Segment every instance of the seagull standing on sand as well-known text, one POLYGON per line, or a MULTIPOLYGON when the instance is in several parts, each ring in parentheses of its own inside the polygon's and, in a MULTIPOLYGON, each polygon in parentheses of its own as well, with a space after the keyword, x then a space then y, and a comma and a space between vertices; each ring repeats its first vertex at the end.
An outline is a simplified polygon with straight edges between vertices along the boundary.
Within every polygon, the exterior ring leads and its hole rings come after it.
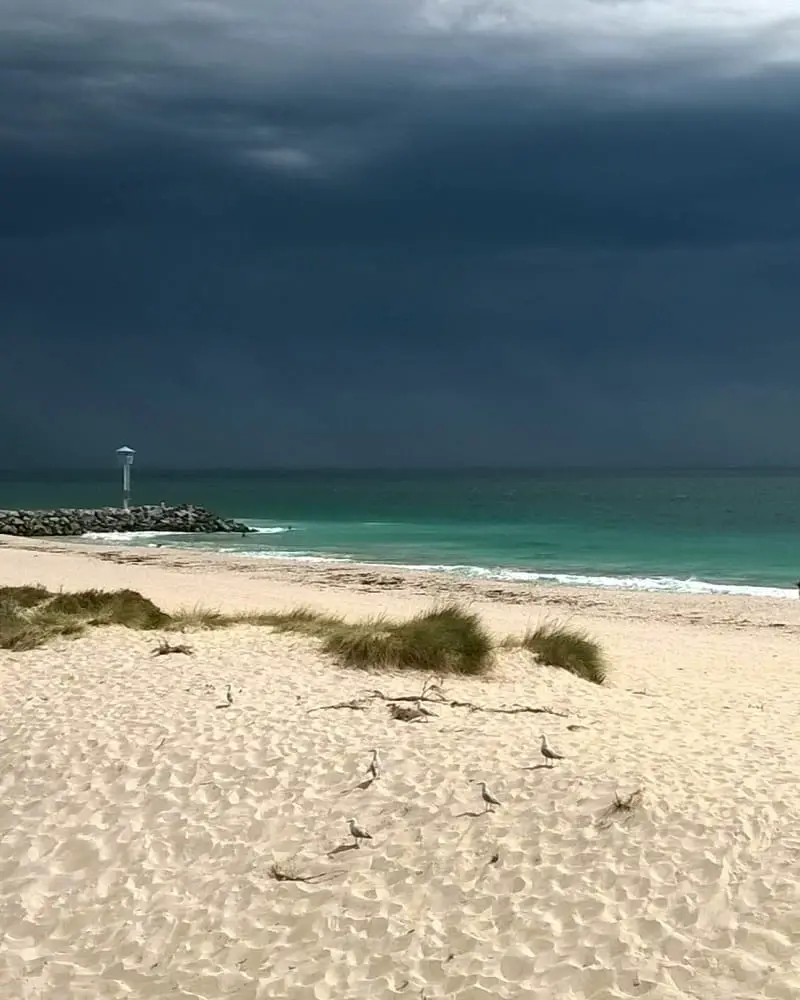
POLYGON ((380 777, 382 769, 382 765, 379 757, 379 753, 377 749, 372 749, 372 758, 367 770, 372 779, 375 780, 380 777))
POLYGON ((542 734, 541 737, 541 753, 547 763, 547 766, 553 767, 553 762, 557 760, 565 760, 564 756, 552 749, 548 743, 546 735, 542 734))
POLYGON ((488 789, 486 784, 483 780, 478 782, 474 782, 480 785, 481 789, 482 798, 486 806, 486 812, 491 811, 493 806, 501 806, 502 804, 488 789))
POLYGON ((355 842, 356 846, 360 847, 360 841, 373 839, 370 833, 359 827, 355 819, 351 818, 348 822, 349 830, 355 842))

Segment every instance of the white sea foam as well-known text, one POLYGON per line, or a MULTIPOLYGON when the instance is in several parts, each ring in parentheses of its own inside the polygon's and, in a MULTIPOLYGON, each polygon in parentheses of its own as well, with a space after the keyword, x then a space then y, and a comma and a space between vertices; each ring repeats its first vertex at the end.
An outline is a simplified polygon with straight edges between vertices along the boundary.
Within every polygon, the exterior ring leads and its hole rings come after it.
POLYGON ((574 586, 654 592, 682 593, 699 595, 706 594, 729 594, 785 598, 796 598, 796 590, 752 585, 707 582, 691 578, 618 576, 537 572, 502 569, 485 570, 479 567, 447 567, 431 566, 424 569, 440 571, 465 571, 470 575, 512 582, 530 582, 553 583, 574 586))
MULTIPOLYGON (((194 532, 142 530, 144 531, 120 531, 102 532, 92 531, 83 533, 82 538, 90 540, 109 542, 126 543, 156 539, 163 539, 167 537, 184 536, 203 537, 194 532)), ((288 527, 272 526, 270 527, 250 527, 251 532, 259 534, 279 534, 294 530, 288 527)))
POLYGON ((637 591, 703 595, 734 595, 791 599, 797 599, 797 590, 746 584, 716 583, 690 578, 618 576, 526 571, 503 568, 490 568, 467 565, 375 563, 347 556, 326 556, 296 551, 239 551, 238 554, 263 559, 299 561, 318 564, 355 563, 377 569, 444 573, 473 578, 508 582, 558 584, 568 586, 637 591))
POLYGON ((109 542, 126 543, 161 538, 168 536, 185 535, 192 535, 192 532, 143 531, 120 531, 116 532, 85 532, 81 537, 85 539, 109 542))
MULTIPOLYGON (((296 561, 305 563, 324 564, 357 563, 359 565, 374 565, 350 556, 322 556, 311 552, 288 550, 246 550, 227 547, 216 550, 224 553, 247 557, 270 560, 278 560, 296 561)), ((373 564, 377 566, 385 566, 388 564, 373 564)), ((408 569, 417 568, 409 566, 408 569)))
MULTIPOLYGON (((788 599, 797 599, 797 588, 781 588, 755 585, 712 582, 691 578, 597 575, 574 573, 542 572, 495 567, 491 568, 470 565, 377 563, 347 555, 324 555, 302 550, 251 550, 224 546, 216 551, 259 559, 296 561, 311 564, 355 564, 368 566, 375 569, 445 573, 465 577, 504 582, 557 584, 567 586, 649 592, 701 595, 736 595, 788 599)), ((136 532, 86 532, 82 538, 122 544, 142 542, 154 544, 153 539, 162 539, 183 535, 198 539, 197 533, 181 532, 140 531, 136 532)), ((288 527, 270 526, 250 528, 257 534, 280 534, 293 530, 288 527)))

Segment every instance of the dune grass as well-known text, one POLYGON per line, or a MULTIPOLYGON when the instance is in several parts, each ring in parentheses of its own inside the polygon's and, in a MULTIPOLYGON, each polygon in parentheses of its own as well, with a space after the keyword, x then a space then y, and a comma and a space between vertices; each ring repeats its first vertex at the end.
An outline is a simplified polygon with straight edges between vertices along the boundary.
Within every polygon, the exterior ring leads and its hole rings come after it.
POLYGON ((545 623, 533 630, 528 630, 521 640, 514 643, 532 652, 540 663, 564 669, 579 677, 596 684, 603 684, 607 676, 607 667, 600 645, 583 633, 555 623, 545 623))
POLYGON ((0 649, 27 650, 42 646, 55 637, 80 635, 91 627, 118 625, 138 630, 183 631, 190 629, 216 629, 245 624, 306 635, 321 640, 323 651, 349 666, 416 670, 473 675, 487 672, 491 666, 493 647, 490 636, 478 617, 451 603, 401 622, 377 619, 353 623, 303 607, 284 612, 245 612, 231 615, 203 607, 186 608, 170 616, 150 600, 133 590, 103 591, 95 590, 51 593, 40 587, 0 588, 0 649))
MULTIPOLYGON (((320 640, 322 651, 351 667, 426 671, 435 674, 481 675, 491 670, 494 649, 492 639, 478 616, 450 602, 401 622, 379 617, 354 623, 303 607, 284 612, 246 612, 231 614, 199 606, 168 614, 139 592, 127 589, 114 591, 91 590, 53 593, 40 586, 0 588, 0 648, 20 651, 34 649, 59 636, 77 636, 92 627, 118 625, 133 629, 166 632, 226 628, 236 625, 267 627, 275 631, 301 634, 320 640)), ((550 622, 528 632, 520 639, 507 640, 503 646, 526 648, 542 663, 559 667, 596 684, 605 683, 607 669, 600 646, 581 632, 550 622)))
POLYGON ((153 602, 136 591, 125 589, 116 591, 89 590, 71 593, 65 592, 57 593, 45 604, 37 606, 41 614, 59 615, 83 622, 88 625, 122 625, 129 628, 143 630, 163 628, 172 622, 171 616, 159 609, 153 602))
POLYGON ((417 615, 405 622, 394 622, 380 618, 354 624, 342 622, 330 628, 323 636, 323 649, 347 665, 363 668, 378 666, 393 668, 468 675, 477 675, 487 672, 491 664, 493 645, 490 637, 477 615, 465 611, 453 603, 417 615))
POLYGON ((171 616, 165 628, 169 630, 204 629, 213 629, 226 628, 236 625, 247 625, 268 627, 280 632, 294 632, 318 636, 341 624, 343 620, 337 617, 329 616, 307 608, 299 607, 286 612, 252 612, 226 613, 196 605, 195 607, 181 609, 171 616))
POLYGON ((340 620, 301 608, 284 613, 253 613, 225 614, 217 610, 199 607, 184 609, 172 615, 165 612, 139 592, 127 589, 113 591, 91 590, 53 593, 38 587, 0 587, 0 648, 21 650, 37 648, 56 636, 80 635, 89 627, 118 625, 137 630, 158 630, 167 631, 226 628, 239 624, 267 626, 280 631, 294 631, 315 635, 340 624, 340 620))
POLYGON ((0 595, 0 648, 23 651, 38 648, 57 636, 78 635, 84 631, 85 625, 75 617, 48 611, 45 604, 34 605, 33 610, 0 595))
POLYGON ((25 586, 10 586, 0 587, 0 605, 8 604, 17 605, 22 608, 32 608, 50 599, 53 595, 44 587, 40 585, 29 585, 25 586))

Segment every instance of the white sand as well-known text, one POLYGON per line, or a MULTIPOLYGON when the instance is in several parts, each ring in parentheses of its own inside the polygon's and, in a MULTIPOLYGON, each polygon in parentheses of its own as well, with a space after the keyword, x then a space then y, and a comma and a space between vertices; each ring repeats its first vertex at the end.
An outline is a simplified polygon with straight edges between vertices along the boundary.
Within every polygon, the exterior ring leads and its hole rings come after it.
MULTIPOLYGON (((377 685, 391 693, 415 693, 421 678, 363 675, 332 665, 308 641, 251 628, 187 635, 196 655, 151 656, 157 637, 114 628, 29 653, 0 652, 0 993, 3 998, 216 998, 309 1000, 607 998, 793 998, 800 996, 800 756, 798 644, 800 605, 784 601, 663 597, 486 586, 462 590, 500 633, 567 613, 605 643, 614 670, 611 684, 601 689, 553 669, 533 666, 522 653, 501 653, 493 680, 448 680, 448 695, 488 706, 549 706, 566 716, 490 714, 443 706, 428 724, 394 723, 379 700, 363 711, 308 709, 361 696, 377 685), (274 881, 268 871, 275 861, 325 879, 316 884, 274 881), (538 748, 542 731, 567 759, 545 770, 538 748), (380 749, 384 772, 376 783, 359 789, 374 746, 380 749), (632 814, 606 815, 615 797, 642 790, 632 814), (485 779, 503 806, 485 815, 476 780, 485 779), (374 838, 354 850, 346 821, 353 816, 374 838), (230 681, 235 704, 219 709, 230 681)), ((149 552, 103 558, 49 543, 0 544, 0 584, 41 582, 51 587, 134 587, 168 607, 197 602, 224 607, 283 607, 304 603, 353 614, 382 609, 404 613, 455 587, 452 581, 354 569, 345 574, 149 552)))

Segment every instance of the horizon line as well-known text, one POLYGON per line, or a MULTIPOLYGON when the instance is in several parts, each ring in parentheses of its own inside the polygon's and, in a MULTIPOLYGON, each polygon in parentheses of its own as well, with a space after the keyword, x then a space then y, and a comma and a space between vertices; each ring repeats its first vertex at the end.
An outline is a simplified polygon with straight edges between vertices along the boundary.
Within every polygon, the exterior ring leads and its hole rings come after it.
MULTIPOLYGON (((575 473, 682 473, 695 472, 714 473, 749 472, 768 473, 800 473, 800 465, 780 464, 645 464, 611 464, 533 465, 516 464, 500 465, 413 465, 405 466, 383 465, 345 466, 327 465, 275 466, 205 466, 133 465, 134 475, 187 475, 254 474, 269 475, 314 474, 419 474, 498 473, 556 474, 575 473)), ((109 465, 73 466, 0 467, 0 476, 108 474, 119 473, 119 466, 109 465)))

